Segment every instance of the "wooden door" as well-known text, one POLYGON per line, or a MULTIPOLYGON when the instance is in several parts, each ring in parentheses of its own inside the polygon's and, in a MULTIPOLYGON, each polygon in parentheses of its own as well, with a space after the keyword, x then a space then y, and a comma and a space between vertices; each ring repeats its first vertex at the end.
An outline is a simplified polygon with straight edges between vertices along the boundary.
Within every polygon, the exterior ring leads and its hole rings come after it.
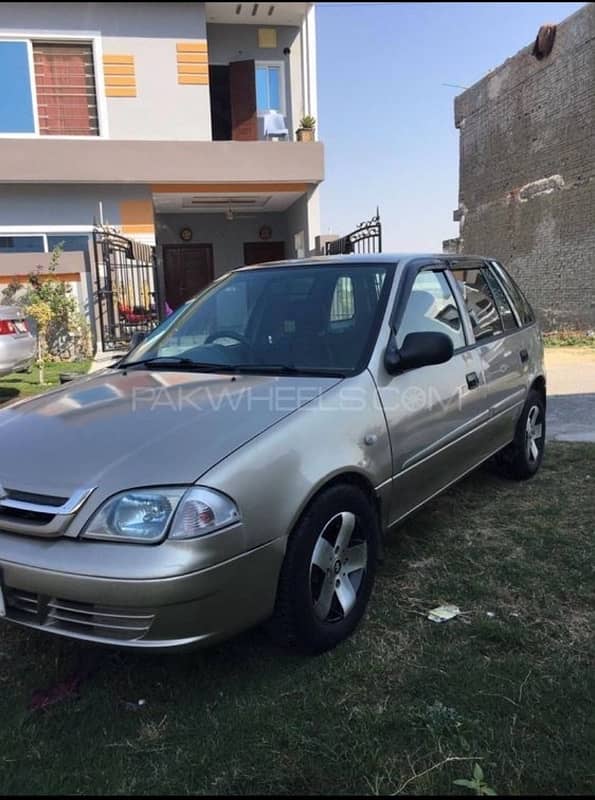
POLYGON ((193 245, 168 245, 163 247, 165 294, 167 303, 173 311, 187 300, 194 296, 211 283, 214 277, 213 264, 213 252, 211 244, 197 244, 193 245))
POLYGON ((229 63, 229 73, 231 116, 232 139, 242 141, 253 141, 258 139, 256 92, 255 62, 250 60, 229 63))
POLYGON ((264 241, 260 242, 250 242, 244 243, 244 264, 248 265, 273 261, 282 260, 285 258, 285 243, 282 241, 264 241))

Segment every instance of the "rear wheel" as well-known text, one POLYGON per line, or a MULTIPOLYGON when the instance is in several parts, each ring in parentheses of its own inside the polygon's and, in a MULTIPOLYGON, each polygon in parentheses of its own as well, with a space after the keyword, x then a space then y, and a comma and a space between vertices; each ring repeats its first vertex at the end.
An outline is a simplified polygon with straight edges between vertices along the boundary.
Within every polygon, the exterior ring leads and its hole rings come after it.
POLYGON ((371 502, 363 491, 350 485, 337 485, 323 492, 310 505, 289 538, 285 560, 280 579, 275 612, 269 627, 275 639, 282 644, 293 646, 308 652, 322 652, 336 646, 351 634, 364 614, 373 585, 378 555, 379 529, 377 517, 371 502))
POLYGON ((542 394, 535 390, 531 390, 518 422, 513 442, 500 452, 498 461, 504 474, 509 477, 518 480, 527 480, 537 473, 543 459, 545 448, 546 421, 545 416, 545 402, 542 394))

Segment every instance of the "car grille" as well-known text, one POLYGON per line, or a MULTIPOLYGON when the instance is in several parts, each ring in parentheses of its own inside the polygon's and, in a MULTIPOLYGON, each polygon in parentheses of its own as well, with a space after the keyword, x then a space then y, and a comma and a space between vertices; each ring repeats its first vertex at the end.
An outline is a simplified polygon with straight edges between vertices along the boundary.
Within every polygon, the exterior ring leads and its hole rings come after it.
POLYGON ((28 492, 0 485, 0 528, 10 533, 20 533, 38 536, 57 537, 61 535, 76 513, 92 493, 93 489, 85 488, 75 491, 70 498, 28 492))
POLYGON ((51 507, 58 507, 62 506, 68 502, 69 498, 46 495, 21 491, 9 488, 4 489, 7 498, 25 503, 48 506, 51 507))
POLYGON ((6 617, 10 620, 45 629, 50 628, 66 634, 77 635, 99 640, 115 640, 130 641, 142 638, 147 634, 154 619, 154 615, 150 610, 136 609, 132 610, 79 602, 60 598, 53 598, 5 586, 6 617))

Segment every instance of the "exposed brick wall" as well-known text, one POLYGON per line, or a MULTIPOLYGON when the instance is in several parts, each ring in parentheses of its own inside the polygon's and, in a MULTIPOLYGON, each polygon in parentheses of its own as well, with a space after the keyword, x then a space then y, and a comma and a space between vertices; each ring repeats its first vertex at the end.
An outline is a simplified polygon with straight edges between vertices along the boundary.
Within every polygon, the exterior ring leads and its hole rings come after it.
POLYGON ((519 281, 547 329, 563 327, 595 328, 595 4, 590 3, 558 26, 553 51, 541 62, 531 55, 532 46, 527 47, 455 99, 455 124, 460 131, 460 180, 458 217, 463 252, 490 255, 502 261, 519 281))

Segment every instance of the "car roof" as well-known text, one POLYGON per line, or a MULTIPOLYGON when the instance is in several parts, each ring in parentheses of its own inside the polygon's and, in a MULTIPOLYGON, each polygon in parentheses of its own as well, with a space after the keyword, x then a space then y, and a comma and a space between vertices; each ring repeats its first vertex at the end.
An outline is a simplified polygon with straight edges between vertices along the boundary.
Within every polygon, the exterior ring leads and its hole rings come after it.
POLYGON ((315 256, 298 259, 294 259, 261 263, 238 268, 233 271, 246 271, 258 269, 293 267, 300 266, 319 266, 335 264, 346 264, 355 263, 375 265, 380 264, 393 264, 410 261, 414 259, 426 259, 434 261, 453 261, 457 262, 487 260, 487 256, 451 254, 424 252, 410 252, 406 253, 390 253, 335 255, 315 256))

